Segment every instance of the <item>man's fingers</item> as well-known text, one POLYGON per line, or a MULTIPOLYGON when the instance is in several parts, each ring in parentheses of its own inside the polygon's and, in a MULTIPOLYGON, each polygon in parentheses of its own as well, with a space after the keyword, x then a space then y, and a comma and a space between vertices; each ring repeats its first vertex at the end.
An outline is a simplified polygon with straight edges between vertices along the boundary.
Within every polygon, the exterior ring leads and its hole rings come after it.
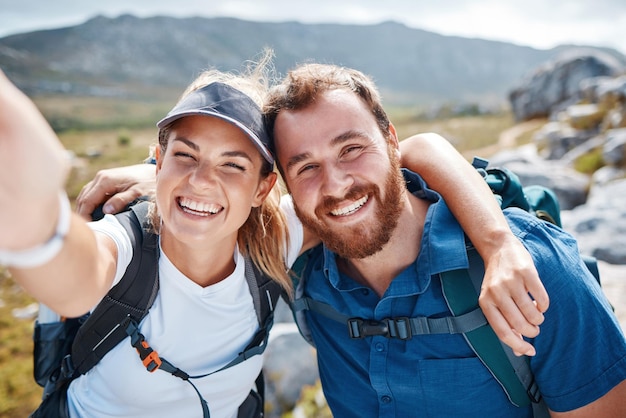
POLYGON ((127 190, 119 192, 106 201, 103 206, 103 214, 115 214, 120 212, 124 210, 126 206, 138 198, 142 196, 142 193, 137 189, 132 187, 127 190))
POLYGON ((88 220, 92 220, 92 214, 96 208, 102 204, 107 200, 109 195, 113 194, 115 191, 103 186, 102 182, 96 178, 85 185, 79 194, 76 200, 76 211, 79 215, 88 220))

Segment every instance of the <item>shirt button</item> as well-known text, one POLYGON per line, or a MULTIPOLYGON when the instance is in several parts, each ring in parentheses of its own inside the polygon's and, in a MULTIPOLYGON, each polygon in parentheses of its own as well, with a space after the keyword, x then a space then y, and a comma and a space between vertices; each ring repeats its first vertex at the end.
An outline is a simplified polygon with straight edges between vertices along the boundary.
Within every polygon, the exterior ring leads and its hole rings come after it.
POLYGON ((381 352, 383 352, 385 348, 384 344, 379 342, 375 346, 376 351, 381 352))
POLYGON ((369 289, 362 289, 361 291, 364 296, 368 296, 370 293, 369 289))
POLYGON ((391 397, 389 396, 385 395, 381 397, 381 401, 386 404, 391 402, 391 397))

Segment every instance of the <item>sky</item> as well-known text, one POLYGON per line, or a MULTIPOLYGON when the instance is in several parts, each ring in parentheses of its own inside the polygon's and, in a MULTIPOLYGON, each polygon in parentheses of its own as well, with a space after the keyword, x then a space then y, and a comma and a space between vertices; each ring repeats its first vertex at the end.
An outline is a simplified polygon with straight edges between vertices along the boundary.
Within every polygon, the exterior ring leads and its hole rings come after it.
POLYGON ((626 54, 626 0, 620 0, 384 0, 148 0, 0 0, 0 37, 20 32, 77 25, 98 14, 113 18, 125 12, 141 17, 160 15, 179 17, 201 16, 206 17, 235 17, 247 20, 268 22, 297 21, 304 23, 374 24, 391 19, 413 28, 423 29, 441 34, 501 41, 542 49, 550 48, 560 44, 579 44, 612 47, 626 54))

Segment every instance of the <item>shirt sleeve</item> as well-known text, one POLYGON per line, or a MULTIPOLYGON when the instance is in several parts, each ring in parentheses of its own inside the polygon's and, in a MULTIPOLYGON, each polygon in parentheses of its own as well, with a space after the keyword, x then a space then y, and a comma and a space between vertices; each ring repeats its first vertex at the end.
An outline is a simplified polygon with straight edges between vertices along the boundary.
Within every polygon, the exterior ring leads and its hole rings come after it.
POLYGON ((303 244, 304 235, 302 223, 300 221, 295 212, 291 195, 286 194, 281 197, 280 207, 286 218, 289 237, 289 244, 287 249, 286 247, 286 258, 287 256, 286 264, 290 267, 294 264, 302 248, 303 244))
POLYGON ((132 258, 133 254, 132 244, 129 235, 120 223, 115 216, 107 214, 101 220, 87 223, 94 232, 104 234, 113 240, 117 248, 117 264, 115 277, 111 287, 115 286, 122 278, 132 258))
POLYGON ((559 412, 569 411, 586 405, 600 398, 626 378, 626 340, 615 315, 599 284, 582 261, 577 244, 573 237, 556 226, 527 215, 521 211, 517 211, 512 228, 532 255, 538 272, 550 298, 550 306, 545 315, 545 321, 540 327, 540 334, 532 341, 538 354, 530 359, 530 365, 542 395, 550 409, 559 412))

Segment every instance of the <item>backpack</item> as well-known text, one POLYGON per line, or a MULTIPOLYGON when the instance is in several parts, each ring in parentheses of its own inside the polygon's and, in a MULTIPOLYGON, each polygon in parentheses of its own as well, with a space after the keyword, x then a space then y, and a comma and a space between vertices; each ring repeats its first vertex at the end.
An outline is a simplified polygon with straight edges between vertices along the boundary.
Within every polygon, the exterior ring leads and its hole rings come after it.
MULTIPOLYGON (((67 389, 71 381, 92 368, 114 347, 128 337, 130 342, 136 349, 147 371, 154 372, 159 368, 190 383, 200 399, 204 417, 210 417, 208 406, 191 380, 207 376, 238 364, 255 355, 263 353, 267 345, 270 330, 273 324, 273 310, 282 291, 279 285, 259 271, 249 257, 245 257, 245 274, 259 322, 259 329, 245 350, 221 369, 201 376, 190 376, 161 357, 152 349, 139 330, 139 323, 146 316, 156 297, 159 288, 158 275, 158 236, 152 232, 148 218, 149 202, 141 202, 131 206, 129 210, 115 215, 127 232, 131 240, 134 255, 123 277, 107 294, 91 313, 79 317, 44 323, 36 321, 34 332, 34 377, 37 383, 44 388, 42 405, 31 415, 32 418, 63 417, 67 414, 67 389)), ((264 380, 261 372, 256 380, 257 391, 253 390, 239 410, 238 417, 260 417, 263 413, 264 380)))
MULTIPOLYGON (((527 356, 516 356, 510 348, 501 342, 487 322, 478 304, 478 298, 484 273, 484 262, 468 240, 466 247, 470 268, 440 273, 442 291, 453 316, 440 318, 420 317, 408 317, 388 318, 378 321, 347 316, 324 303, 304 296, 308 259, 313 250, 307 251, 299 257, 293 265, 295 294, 291 306, 299 331, 308 343, 315 346, 303 311, 310 310, 345 325, 349 336, 357 339, 376 335, 390 338, 409 339, 417 335, 445 333, 461 333, 483 363, 502 387, 511 403, 519 407, 525 407, 532 404, 534 417, 549 417, 548 409, 542 399, 530 368, 527 356)), ((517 175, 506 168, 487 168, 488 160, 475 158, 473 164, 488 184, 503 209, 507 207, 518 207, 532 213, 538 218, 561 227, 560 210, 558 199, 553 191, 543 186, 534 185, 523 187, 517 175)), ((593 257, 583 256, 584 263, 600 284, 597 260, 593 257)))

